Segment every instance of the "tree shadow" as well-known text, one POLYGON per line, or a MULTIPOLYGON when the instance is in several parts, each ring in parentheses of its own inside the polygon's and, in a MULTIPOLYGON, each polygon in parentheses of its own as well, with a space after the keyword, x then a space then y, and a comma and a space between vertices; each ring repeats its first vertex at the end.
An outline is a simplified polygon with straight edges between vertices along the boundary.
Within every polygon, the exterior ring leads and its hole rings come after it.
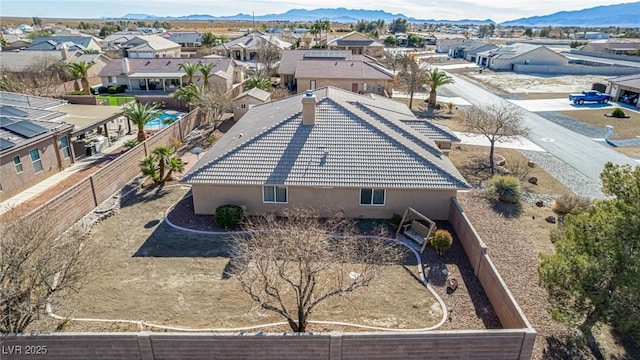
POLYGON ((171 227, 166 222, 162 222, 133 255, 133 257, 230 257, 232 250, 228 236, 224 235, 219 235, 197 234, 178 230, 171 227))
POLYGON ((546 348, 544 349, 542 359, 548 360, 565 359, 581 359, 588 358, 590 353, 585 351, 583 347, 579 346, 576 338, 572 336, 558 337, 554 335, 546 338, 547 344, 546 348))

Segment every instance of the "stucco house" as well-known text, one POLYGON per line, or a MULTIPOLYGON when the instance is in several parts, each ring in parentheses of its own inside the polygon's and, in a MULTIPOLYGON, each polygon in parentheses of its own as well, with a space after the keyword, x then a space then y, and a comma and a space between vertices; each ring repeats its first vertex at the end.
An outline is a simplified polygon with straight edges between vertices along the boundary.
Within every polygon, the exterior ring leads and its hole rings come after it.
POLYGON ((186 48, 193 48, 198 47, 202 45, 201 40, 202 34, 196 31, 184 31, 180 32, 176 31, 171 31, 161 34, 160 36, 180 45, 181 47, 186 48))
POLYGON ((22 72, 34 67, 44 67, 51 66, 59 62, 67 64, 81 62, 94 64, 88 69, 88 78, 96 77, 111 59, 102 54, 86 53, 80 50, 70 50, 63 46, 57 51, 14 51, 0 52, 0 70, 7 72, 22 72))
POLYGON ((258 88, 253 88, 241 93, 233 99, 234 115, 234 120, 236 121, 240 119, 250 109, 254 106, 270 101, 271 97, 271 93, 258 88))
POLYGON ((634 75, 630 75, 617 77, 608 79, 607 93, 611 94, 614 101, 625 103, 630 105, 634 105, 640 109, 640 74, 636 74, 634 75))
POLYGON ((607 54, 624 55, 629 55, 634 56, 640 54, 640 42, 635 42, 627 40, 617 39, 605 39, 601 40, 592 41, 584 45, 579 50, 584 51, 607 54))
POLYGON ((244 206, 249 214, 277 213, 287 208, 308 208, 324 216, 339 211, 353 218, 389 218, 394 214, 401 214, 410 206, 431 219, 447 219, 452 197, 469 186, 456 168, 431 139, 404 123, 403 120, 417 120, 414 114, 403 104, 372 94, 362 95, 332 87, 328 87, 252 107, 198 162, 184 177, 182 181, 192 186, 195 214, 213 214, 218 206, 229 203, 244 206))
POLYGON ((0 37, 4 39, 5 45, 1 47, 2 51, 19 49, 27 47, 31 45, 32 41, 21 34, 7 34, 1 33, 0 37))
POLYGON ((462 58, 468 61, 476 62, 479 53, 492 50, 498 48, 498 46, 494 44, 485 41, 475 40, 465 40, 457 44, 452 46, 448 51, 448 55, 453 58, 462 58))
POLYGON ((337 50, 352 51, 353 54, 364 54, 379 57, 384 56, 384 45, 379 42, 364 35, 358 32, 354 31, 347 34, 340 36, 328 41, 327 46, 327 50, 337 50))
POLYGON ((59 51, 64 46, 71 50, 84 50, 103 51, 100 45, 101 39, 87 35, 74 35, 72 36, 57 36, 39 37, 33 40, 30 46, 23 50, 34 51, 59 51))
POLYGON ((216 46, 213 49, 217 55, 228 57, 236 60, 245 61, 254 60, 261 49, 267 47, 272 47, 277 50, 279 55, 281 54, 283 50, 291 48, 292 44, 282 40, 275 35, 267 34, 257 31, 252 31, 251 33, 216 46))
MULTIPOLYGON (((244 65, 228 58, 193 58, 137 59, 123 58, 123 59, 111 59, 99 75, 102 79, 103 86, 125 86, 128 91, 151 91, 172 92, 189 81, 185 72, 180 68, 180 64, 188 62, 193 64, 202 63, 210 63, 215 64, 214 71, 208 81, 219 89, 230 90, 234 85, 244 82, 244 65)), ((200 72, 196 72, 193 81, 196 85, 202 85, 204 80, 200 72)))
POLYGON ((123 57, 136 58, 177 58, 181 57, 181 47, 180 45, 158 35, 138 35, 121 45, 121 54, 123 57))
POLYGON ((567 66, 570 60, 563 55, 550 49, 545 46, 521 43, 513 43, 515 44, 502 46, 496 49, 478 53, 476 63, 494 70, 514 70, 515 65, 535 65, 558 66, 567 66))
POLYGON ((350 51, 302 50, 289 50, 283 52, 278 71, 281 78, 281 84, 291 90, 300 93, 322 87, 332 86, 355 92, 366 93, 372 92, 377 94, 391 96, 393 92, 393 87, 395 76, 391 71, 383 67, 371 57, 364 55, 355 55, 350 51))

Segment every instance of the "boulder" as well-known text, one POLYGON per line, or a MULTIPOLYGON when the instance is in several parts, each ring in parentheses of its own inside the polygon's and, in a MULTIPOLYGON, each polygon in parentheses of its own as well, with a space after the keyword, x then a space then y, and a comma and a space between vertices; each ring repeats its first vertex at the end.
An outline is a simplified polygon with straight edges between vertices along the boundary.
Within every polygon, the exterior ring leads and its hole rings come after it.
POLYGON ((535 163, 531 161, 528 161, 527 165, 529 166, 527 167, 534 168, 535 168, 535 163))
POLYGON ((556 223, 556 218, 553 216, 548 216, 546 219, 545 217, 545 221, 549 223, 554 224, 556 223))
POLYGON ((536 201, 535 205, 538 207, 542 207, 544 206, 544 202, 540 200, 538 201, 536 201))
POLYGON ((534 185, 537 185, 538 184, 538 180, 537 177, 530 177, 528 180, 528 182, 534 185))

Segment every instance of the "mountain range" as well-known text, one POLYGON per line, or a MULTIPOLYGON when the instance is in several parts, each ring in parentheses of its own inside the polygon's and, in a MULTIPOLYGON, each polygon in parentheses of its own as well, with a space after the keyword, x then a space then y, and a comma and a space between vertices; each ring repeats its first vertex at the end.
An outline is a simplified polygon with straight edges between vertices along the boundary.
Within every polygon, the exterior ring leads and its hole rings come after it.
MULTIPOLYGON (((281 14, 271 14, 255 16, 241 13, 230 16, 215 16, 204 14, 197 14, 175 17, 163 17, 146 14, 127 14, 117 19, 156 21, 179 20, 233 21, 294 21, 310 22, 321 19, 330 21, 334 23, 354 23, 360 20, 374 21, 380 19, 389 22, 401 17, 412 23, 439 24, 443 23, 456 25, 469 24, 480 25, 496 23, 489 19, 483 20, 474 19, 454 20, 418 19, 400 14, 395 14, 380 10, 348 9, 342 8, 324 8, 311 10, 301 9, 293 9, 281 14)), ((604 27, 612 26, 621 27, 640 27, 640 2, 602 6, 573 11, 563 11, 543 16, 536 16, 508 21, 499 24, 505 26, 526 26, 530 27, 555 26, 604 27)))

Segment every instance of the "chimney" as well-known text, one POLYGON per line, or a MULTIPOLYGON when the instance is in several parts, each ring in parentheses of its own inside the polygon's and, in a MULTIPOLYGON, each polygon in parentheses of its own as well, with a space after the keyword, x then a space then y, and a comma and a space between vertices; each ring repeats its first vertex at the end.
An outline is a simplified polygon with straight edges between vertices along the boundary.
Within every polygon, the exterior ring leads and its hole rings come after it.
POLYGON ((122 74, 125 75, 129 73, 130 72, 130 68, 128 58, 124 57, 121 62, 122 68, 122 74))
POLYGON ((303 112, 303 118, 302 125, 315 125, 316 105, 316 97, 312 90, 308 90, 302 99, 303 109, 302 114, 303 112))
POLYGON ((60 48, 62 60, 65 61, 68 59, 69 59, 69 50, 66 44, 62 44, 60 48))

